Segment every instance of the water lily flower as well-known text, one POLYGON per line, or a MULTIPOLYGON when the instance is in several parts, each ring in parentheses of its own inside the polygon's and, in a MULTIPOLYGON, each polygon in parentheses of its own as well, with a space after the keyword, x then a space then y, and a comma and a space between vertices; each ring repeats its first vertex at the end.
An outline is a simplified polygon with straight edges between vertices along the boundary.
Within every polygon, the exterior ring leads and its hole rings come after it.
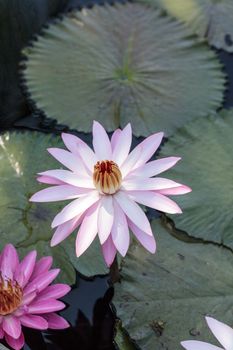
POLYGON ((73 200, 53 219, 52 228, 57 228, 50 243, 54 247, 72 233, 80 225, 76 241, 76 251, 77 257, 82 255, 98 234, 105 260, 109 267, 112 263, 117 251, 125 257, 130 241, 129 228, 141 244, 153 254, 156 249, 156 245, 150 224, 144 212, 137 203, 171 214, 181 213, 179 206, 166 195, 177 195, 190 192, 190 188, 174 181, 159 177, 153 177, 175 165, 180 158, 176 157, 169 157, 148 162, 159 146, 163 137, 162 132, 151 135, 142 142, 130 152, 132 137, 131 125, 129 124, 122 130, 118 129, 114 132, 110 140, 105 130, 98 122, 93 122, 93 145, 94 151, 84 142, 74 135, 63 133, 62 138, 67 150, 56 148, 49 148, 48 152, 70 170, 59 169, 46 171, 39 174, 38 181, 44 183, 53 185, 34 194, 30 200, 36 202, 41 202, 65 200, 73 200))
POLYGON ((233 350, 233 329, 227 325, 211 317, 206 317, 206 321, 210 329, 216 338, 223 347, 223 349, 205 342, 197 341, 185 341, 181 342, 181 345, 187 350, 233 350))
POLYGON ((24 344, 24 336, 22 330, 22 326, 43 330, 50 328, 53 329, 63 329, 69 327, 67 321, 54 312, 64 309, 65 304, 57 299, 65 295, 70 291, 70 287, 65 284, 58 284, 50 285, 59 273, 59 269, 50 269, 52 262, 52 257, 44 257, 36 261, 37 254, 35 250, 28 253, 20 263, 17 252, 13 245, 7 244, 0 255, 0 339, 4 339, 13 349, 18 350, 22 348, 24 344))

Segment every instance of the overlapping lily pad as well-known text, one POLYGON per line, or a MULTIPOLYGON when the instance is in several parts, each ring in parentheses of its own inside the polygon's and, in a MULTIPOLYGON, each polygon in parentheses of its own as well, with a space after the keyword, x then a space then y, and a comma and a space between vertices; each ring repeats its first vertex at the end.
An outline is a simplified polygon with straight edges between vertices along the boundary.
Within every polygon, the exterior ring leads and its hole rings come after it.
POLYGON ((137 349, 130 340, 124 329, 122 328, 121 323, 118 319, 116 322, 116 334, 114 339, 116 346, 117 344, 117 349, 122 350, 135 350, 137 349))
POLYGON ((192 30, 203 38, 206 36, 210 44, 219 49, 223 49, 230 52, 233 52, 233 28, 232 24, 233 20, 233 4, 232 0, 167 0, 138 0, 141 2, 165 9, 169 14, 186 23, 192 30))
POLYGON ((183 158, 178 165, 170 171, 170 178, 176 179, 189 185, 193 191, 189 195, 175 197, 177 201, 183 209, 183 214, 172 218, 175 222, 176 228, 186 231, 189 235, 218 243, 222 243, 227 246, 233 249, 233 218, 232 214, 233 202, 233 177, 232 173, 233 165, 233 110, 222 111, 219 116, 212 116, 208 118, 190 123, 174 135, 163 147, 161 153, 161 157, 168 155, 178 155, 183 158))
POLYGON ((160 11, 137 4, 118 5, 113 6, 96 6, 92 9, 74 12, 59 22, 50 26, 34 43, 33 47, 25 51, 27 58, 25 73, 26 84, 32 99, 38 108, 44 111, 46 115, 81 131, 90 131, 93 119, 100 120, 109 131, 132 121, 135 135, 145 135, 157 130, 164 130, 170 135, 174 130, 195 117, 203 117, 220 105, 223 96, 224 78, 220 65, 214 53, 203 43, 197 40, 184 25, 168 17, 162 15, 160 11))
POLYGON ((27 132, 23 133, 6 133, 0 136, 0 196, 1 200, 0 207, 0 251, 5 244, 11 242, 19 248, 19 252, 23 255, 28 251, 37 248, 39 255, 52 255, 54 259, 54 264, 62 269, 59 279, 70 284, 75 282, 75 267, 83 274, 87 276, 107 273, 107 269, 105 265, 99 248, 97 242, 90 249, 81 259, 75 258, 74 237, 71 237, 62 244, 56 247, 51 248, 49 243, 52 235, 51 222, 56 213, 64 204, 64 202, 56 203, 32 203, 28 201, 29 197, 41 188, 36 179, 36 173, 40 171, 59 167, 56 161, 46 152, 46 148, 62 146, 61 138, 36 132, 27 132))
POLYGON ((122 321, 125 328, 133 340, 144 350, 181 349, 180 341, 190 339, 208 341, 214 344, 216 342, 211 335, 205 323, 204 315, 209 314, 226 323, 232 324, 233 286, 232 276, 233 272, 233 256, 232 252, 223 247, 202 243, 188 244, 176 239, 161 225, 159 220, 155 220, 152 224, 154 234, 157 240, 158 250, 156 254, 152 255, 144 250, 139 244, 135 243, 131 246, 128 254, 122 264, 122 283, 116 284, 114 301, 117 311, 117 315, 122 321))

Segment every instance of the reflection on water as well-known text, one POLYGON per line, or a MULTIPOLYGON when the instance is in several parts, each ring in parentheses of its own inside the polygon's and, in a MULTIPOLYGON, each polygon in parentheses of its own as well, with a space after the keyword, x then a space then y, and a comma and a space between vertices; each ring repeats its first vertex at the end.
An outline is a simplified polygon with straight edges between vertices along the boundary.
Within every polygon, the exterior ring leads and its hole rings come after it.
POLYGON ((71 325, 70 329, 65 330, 41 332, 29 329, 24 329, 26 344, 23 350, 110 350, 114 350, 113 340, 114 324, 114 317, 111 311, 109 304, 113 296, 113 288, 108 288, 107 277, 97 277, 93 280, 85 280, 78 276, 76 285, 69 294, 62 299, 67 305, 66 309, 60 313, 71 325))

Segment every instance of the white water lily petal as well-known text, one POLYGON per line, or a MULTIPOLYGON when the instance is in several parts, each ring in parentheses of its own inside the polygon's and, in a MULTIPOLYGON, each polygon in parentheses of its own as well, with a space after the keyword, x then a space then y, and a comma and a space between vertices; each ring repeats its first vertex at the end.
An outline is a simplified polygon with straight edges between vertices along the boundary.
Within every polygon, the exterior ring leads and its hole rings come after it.
POLYGON ((126 218, 126 217, 123 211, 116 201, 114 201, 114 221, 111 234, 113 242, 116 248, 123 257, 125 256, 127 252, 129 247, 130 239, 128 224, 126 218))
POLYGON ((171 180, 163 178, 148 178, 150 179, 142 178, 138 179, 138 178, 129 177, 122 182, 122 187, 127 191, 140 191, 147 190, 152 191, 179 187, 182 185, 171 180))
POLYGON ((82 175, 76 176, 78 175, 67 170, 58 169, 56 170, 51 170, 40 173, 39 174, 39 175, 52 177, 62 181, 66 183, 74 186, 93 189, 95 188, 93 182, 92 178, 89 176, 80 176, 82 175))
POLYGON ((211 317, 206 317, 206 320, 209 327, 212 332, 216 338, 220 343, 226 350, 232 350, 233 348, 233 329, 227 325, 211 317))
POLYGON ((177 214, 182 213, 182 211, 176 203, 167 197, 159 193, 154 192, 150 191, 131 191, 127 193, 131 199, 139 203, 147 206, 160 211, 165 212, 172 214, 177 214))
POLYGON ((92 192, 86 196, 77 199, 73 201, 65 207, 63 209, 59 214, 57 214, 52 223, 52 228, 53 228, 62 224, 68 221, 81 214, 91 206, 99 200, 99 195, 97 191, 92 192))
POLYGON ((100 201, 100 206, 98 218, 98 233, 101 245, 102 244, 107 240, 107 239, 111 231, 113 223, 115 213, 114 213, 112 196, 103 196, 100 201))
POLYGON ((131 200, 129 196, 122 191, 117 192, 114 197, 115 198, 117 202, 130 220, 136 224, 136 225, 150 235, 153 235, 150 224, 145 214, 141 208, 132 200, 131 200))
POLYGON ((77 257, 80 257, 90 245, 96 236, 98 231, 98 221, 99 203, 97 203, 88 209, 83 220, 76 238, 76 253, 77 257))
POLYGON ((86 169, 79 155, 78 154, 74 154, 68 151, 58 148, 49 148, 47 149, 50 154, 62 164, 70 170, 74 172, 83 176, 88 176, 87 170, 86 169))
POLYGON ((198 341, 193 341, 189 340, 191 341, 185 341, 181 342, 181 345, 187 350, 225 350, 223 349, 218 347, 204 342, 198 341))
POLYGON ((30 199, 30 201, 35 202, 47 202, 60 201, 72 199, 80 197, 88 194, 91 190, 84 188, 79 188, 74 186, 68 185, 56 185, 58 186, 49 187, 38 192, 33 195, 30 199))
POLYGON ((153 254, 156 250, 156 244, 154 236, 155 235, 151 236, 147 234, 136 226, 132 221, 128 219, 128 222, 130 230, 131 230, 137 239, 144 247, 146 249, 153 254))
POLYGON ((123 164, 127 157, 129 153, 131 147, 132 139, 132 129, 130 124, 128 124, 121 132, 118 137, 117 141, 115 145, 112 157, 112 160, 118 164, 118 166, 121 166, 123 164))
POLYGON ((93 123, 93 147, 95 151, 96 157, 97 155, 98 160, 111 160, 112 158, 111 144, 108 136, 105 130, 101 124, 95 121, 93 123))
POLYGON ((166 158, 158 159, 147 163, 136 169, 132 172, 132 175, 142 177, 150 177, 155 176, 167 170, 175 165, 181 158, 179 157, 168 157, 166 158))

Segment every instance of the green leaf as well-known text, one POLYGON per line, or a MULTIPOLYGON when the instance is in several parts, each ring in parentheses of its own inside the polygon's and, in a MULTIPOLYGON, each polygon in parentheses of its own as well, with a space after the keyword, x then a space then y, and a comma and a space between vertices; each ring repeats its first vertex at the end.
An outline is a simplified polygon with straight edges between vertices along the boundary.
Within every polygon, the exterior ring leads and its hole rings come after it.
POLYGON ((159 7, 166 10, 167 13, 182 21, 188 25, 191 30, 202 38, 207 37, 209 44, 219 49, 223 49, 229 52, 233 52, 233 28, 232 24, 233 20, 233 4, 232 0, 160 0, 138 0, 138 2, 151 5, 155 7, 159 7))
POLYGON ((205 43, 196 40, 181 23, 161 15, 160 11, 151 9, 138 4, 117 5, 113 6, 97 6, 92 9, 75 12, 45 30, 32 47, 27 50, 26 68, 24 73, 28 90, 37 107, 44 111, 46 115, 81 131, 90 131, 94 119, 100 121, 110 131, 131 121, 136 135, 147 135, 154 131, 165 130, 168 135, 194 117, 204 117, 211 111, 215 110, 222 102, 224 86, 224 76, 216 56, 205 43))
POLYGON ((215 344, 216 342, 205 324, 204 315, 208 314, 230 325, 232 324, 233 284, 233 254, 225 248, 216 246, 212 244, 188 244, 175 239, 161 224, 159 220, 154 220, 152 226, 158 246, 157 254, 153 255, 144 250, 138 243, 131 245, 130 250, 122 264, 122 278, 121 283, 115 285, 115 294, 113 302, 117 311, 117 315, 122 321, 123 326, 127 331, 132 339, 144 350, 181 349, 180 341, 192 339, 206 341, 215 344))
POLYGON ((177 228, 186 231, 189 235, 209 241, 223 244, 233 249, 233 223, 232 218, 233 196, 233 179, 232 175, 233 163, 233 143, 232 139, 233 127, 233 110, 222 111, 219 116, 211 116, 208 118, 190 123, 179 131, 165 144, 160 153, 161 157, 169 155, 178 155, 183 158, 178 165, 169 171, 169 177, 182 183, 186 184, 192 188, 192 193, 182 196, 176 196, 175 199, 181 207, 183 211, 182 215, 171 216, 177 228))
POLYGON ((118 320, 117 319, 116 326, 116 334, 114 340, 117 346, 117 349, 122 350, 135 350, 137 349, 130 340, 128 335, 126 333, 122 327, 121 322, 118 320))
POLYGON ((49 203, 35 203, 29 202, 29 197, 43 187, 36 182, 36 174, 41 171, 56 168, 60 166, 45 150, 49 147, 64 147, 59 137, 57 137, 36 132, 26 132, 24 133, 6 133, 0 136, 0 196, 1 200, 0 207, 0 249, 1 251, 5 244, 11 242, 19 249, 21 256, 23 256, 30 250, 37 249, 39 256, 48 255, 52 255, 54 259, 54 265, 61 268, 61 272, 59 276, 59 280, 70 284, 75 282, 75 268, 84 275, 88 276, 92 276, 96 274, 104 274, 108 272, 103 260, 100 248, 97 243, 92 245, 89 251, 78 260, 75 256, 74 233, 59 246, 52 248, 50 246, 50 240, 52 236, 51 223, 53 218, 56 214, 65 204, 65 202, 49 203))

